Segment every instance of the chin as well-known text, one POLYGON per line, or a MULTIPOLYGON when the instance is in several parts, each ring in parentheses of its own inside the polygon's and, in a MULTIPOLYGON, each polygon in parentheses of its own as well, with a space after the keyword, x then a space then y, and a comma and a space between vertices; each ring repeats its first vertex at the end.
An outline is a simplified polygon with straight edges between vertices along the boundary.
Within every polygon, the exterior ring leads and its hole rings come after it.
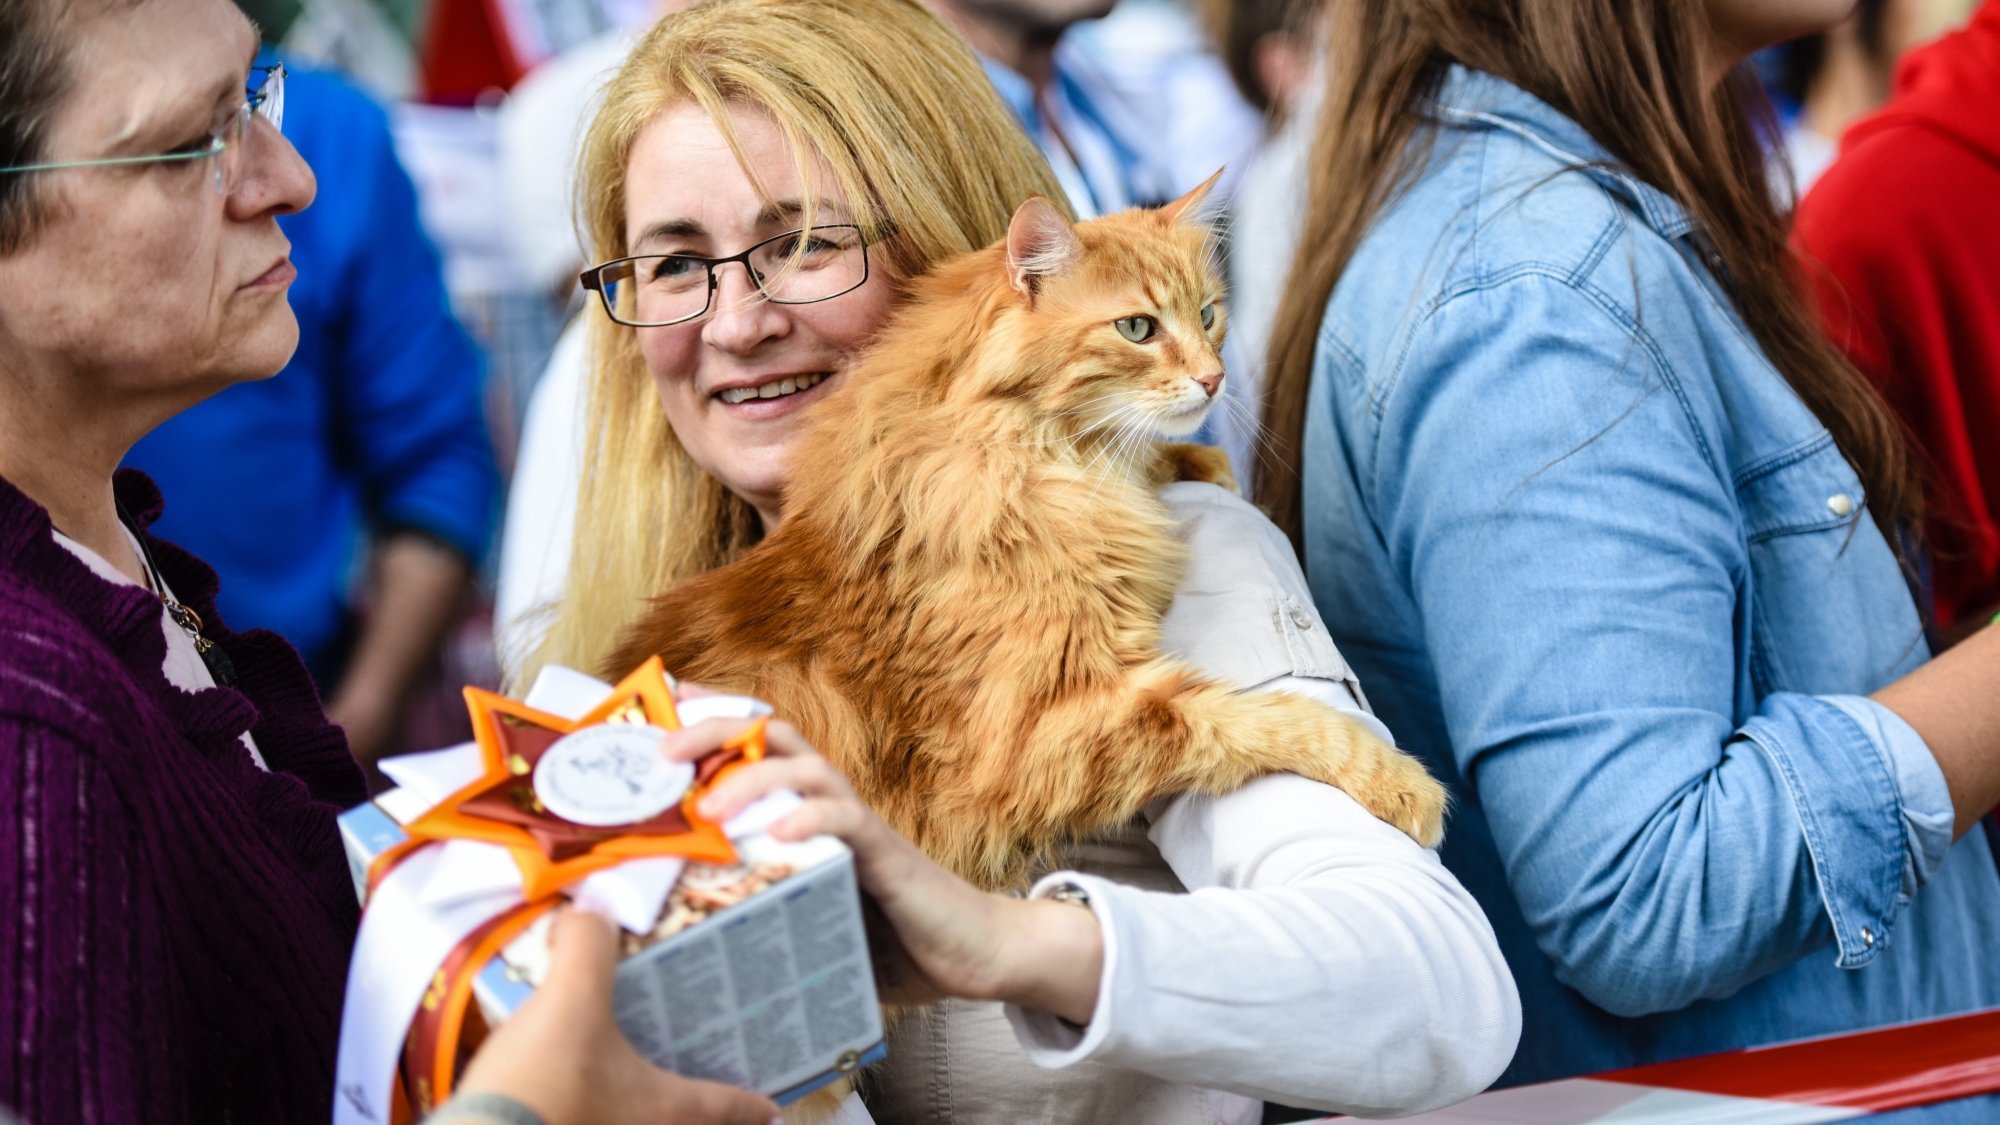
POLYGON ((1188 437, 1199 431, 1212 411, 1212 403, 1183 413, 1160 416, 1154 423, 1155 432, 1162 439, 1175 440, 1188 437))
POLYGON ((226 354, 216 368, 216 375, 225 382, 232 383, 257 381, 273 377, 289 363, 298 346, 299 336, 298 324, 288 305, 284 305, 282 317, 273 317, 255 327, 226 354))

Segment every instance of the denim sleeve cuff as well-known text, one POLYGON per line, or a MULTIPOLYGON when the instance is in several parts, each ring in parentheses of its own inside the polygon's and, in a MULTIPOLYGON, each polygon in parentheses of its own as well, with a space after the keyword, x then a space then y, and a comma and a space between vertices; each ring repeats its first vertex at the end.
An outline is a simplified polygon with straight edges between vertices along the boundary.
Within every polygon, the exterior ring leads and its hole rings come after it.
POLYGON ((1912 861, 1903 812, 1903 797, 1891 768, 1894 752, 1878 741, 1879 725, 1858 721, 1849 710, 1828 699, 1793 693, 1774 693, 1738 733, 1764 753, 1782 781, 1796 813, 1838 951, 1837 966, 1852 969, 1868 965, 1886 946, 1903 899, 1904 882, 1912 861))
POLYGON ((1956 814, 1943 773, 1920 735, 1893 710, 1861 696, 1826 696, 1821 698, 1839 707, 1866 731, 1887 760, 1900 797, 1907 856, 1901 893, 1904 903, 1926 884, 1944 860, 1951 845, 1956 814))

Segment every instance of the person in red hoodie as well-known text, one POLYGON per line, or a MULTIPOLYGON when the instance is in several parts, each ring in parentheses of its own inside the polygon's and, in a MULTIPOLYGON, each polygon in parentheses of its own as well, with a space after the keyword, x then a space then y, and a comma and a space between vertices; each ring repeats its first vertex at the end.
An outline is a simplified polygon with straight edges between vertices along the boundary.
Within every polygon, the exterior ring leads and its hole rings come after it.
POLYGON ((1934 617, 1940 646, 1986 623, 2000 607, 2000 0, 1986 0, 1966 27, 1906 56, 1897 69, 1893 97, 1881 110, 1849 127, 1839 157, 1797 207, 1794 237, 1807 262, 1829 335, 1881 391, 1912 434, 1926 461, 1926 538, 1933 560, 1934 617))

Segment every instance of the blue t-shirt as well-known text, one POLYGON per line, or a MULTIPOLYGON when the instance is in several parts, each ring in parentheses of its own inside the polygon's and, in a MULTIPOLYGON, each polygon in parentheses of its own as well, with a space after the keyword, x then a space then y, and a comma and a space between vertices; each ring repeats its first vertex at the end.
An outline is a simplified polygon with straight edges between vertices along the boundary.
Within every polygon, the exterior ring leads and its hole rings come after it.
POLYGON ((220 611, 232 629, 269 628, 290 639, 327 689, 337 677, 352 565, 365 529, 420 528, 477 561, 488 543, 498 479, 482 408, 482 360, 448 308, 438 254, 419 226, 414 186, 395 158, 385 111, 343 79, 324 73, 294 71, 288 77, 284 131, 317 175, 318 194, 308 210, 279 218, 299 274, 289 296, 300 325, 299 350, 275 378, 236 386, 168 421, 135 447, 124 462, 151 474, 166 496, 166 514, 152 529, 209 562, 221 576, 220 611))

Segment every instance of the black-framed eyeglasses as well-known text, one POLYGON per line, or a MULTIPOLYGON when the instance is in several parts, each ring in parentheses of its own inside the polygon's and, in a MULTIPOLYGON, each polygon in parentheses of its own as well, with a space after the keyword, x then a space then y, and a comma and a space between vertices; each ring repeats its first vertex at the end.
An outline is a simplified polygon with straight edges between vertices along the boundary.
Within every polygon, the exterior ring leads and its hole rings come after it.
POLYGON ((200 161, 215 158, 215 189, 225 196, 235 189, 243 166, 245 145, 255 117, 263 117, 275 128, 282 128, 285 69, 282 63, 264 67, 252 67, 243 104, 203 139, 177 150, 163 153, 73 161, 49 162, 0 168, 0 174, 38 172, 87 167, 200 161))
POLYGON ((835 224, 785 232, 728 257, 712 258, 689 254, 640 255, 613 260, 581 272, 581 285, 599 294, 607 312, 616 323, 637 327, 661 327, 692 321, 710 312, 718 286, 717 268, 734 262, 742 265, 763 298, 776 304, 803 305, 832 299, 860 287, 869 277, 868 241, 859 225, 835 224))

